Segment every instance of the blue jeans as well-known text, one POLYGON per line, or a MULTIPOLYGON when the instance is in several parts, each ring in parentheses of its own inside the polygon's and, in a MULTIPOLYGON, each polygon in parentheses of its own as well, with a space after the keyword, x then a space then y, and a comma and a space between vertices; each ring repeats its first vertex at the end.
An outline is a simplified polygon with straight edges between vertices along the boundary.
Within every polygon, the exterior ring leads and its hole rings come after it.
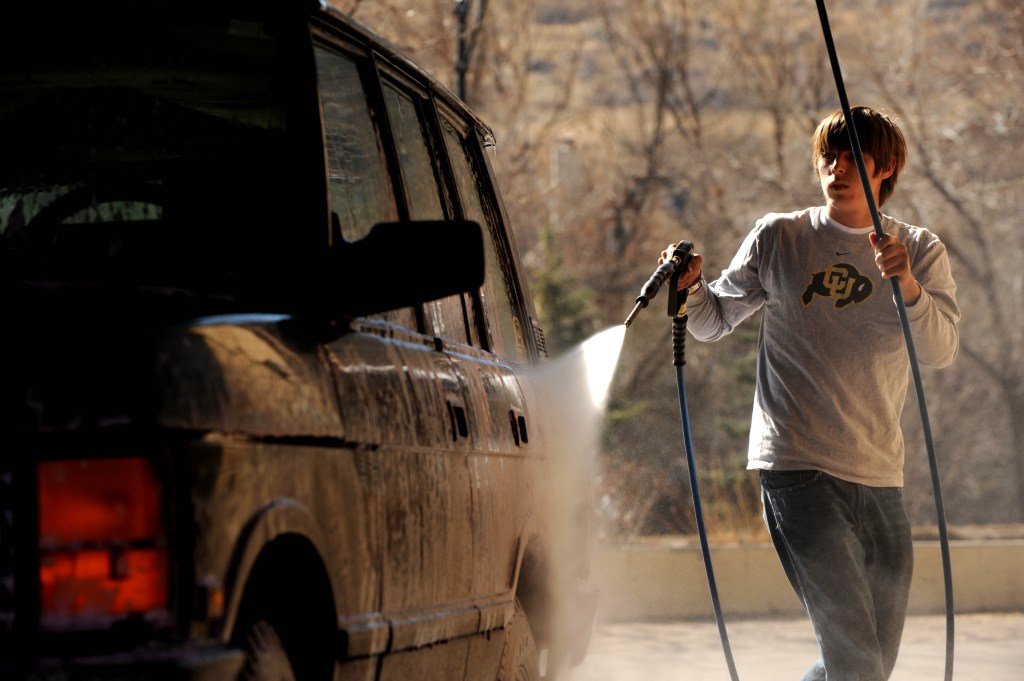
POLYGON ((884 681, 889 678, 895 664, 904 625, 913 568, 913 548, 910 526, 899 488, 874 488, 843 481, 818 471, 760 471, 765 520, 785 572, 810 617, 822 657, 804 674, 803 681, 884 681))

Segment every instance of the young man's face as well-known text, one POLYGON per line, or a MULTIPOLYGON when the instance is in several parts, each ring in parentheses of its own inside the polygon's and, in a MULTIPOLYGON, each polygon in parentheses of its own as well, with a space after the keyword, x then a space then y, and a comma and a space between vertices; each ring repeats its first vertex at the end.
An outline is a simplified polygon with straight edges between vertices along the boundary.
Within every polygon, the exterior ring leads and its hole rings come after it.
MULTIPOLYGON (((851 227, 861 227, 870 225, 870 214, 853 152, 849 150, 832 149, 817 160, 817 171, 830 216, 851 227), (845 222, 842 218, 859 220, 857 223, 845 222), (864 219, 867 215, 867 222, 863 225, 864 219)), ((892 170, 876 172, 874 160, 870 154, 864 152, 863 157, 875 201, 877 202, 882 181, 891 175, 892 170)))

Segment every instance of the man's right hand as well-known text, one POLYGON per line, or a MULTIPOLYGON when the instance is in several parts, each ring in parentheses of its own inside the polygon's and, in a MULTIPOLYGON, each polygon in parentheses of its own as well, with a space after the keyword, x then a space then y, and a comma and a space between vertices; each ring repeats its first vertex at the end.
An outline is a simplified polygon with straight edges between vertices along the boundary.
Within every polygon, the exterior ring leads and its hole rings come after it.
MULTIPOLYGON (((700 254, 693 252, 690 261, 686 270, 680 274, 678 281, 677 290, 682 290, 696 283, 701 278, 702 264, 703 260, 700 254)), ((676 243, 671 243, 662 253, 657 263, 660 265, 667 261, 671 256, 676 247, 676 243)))

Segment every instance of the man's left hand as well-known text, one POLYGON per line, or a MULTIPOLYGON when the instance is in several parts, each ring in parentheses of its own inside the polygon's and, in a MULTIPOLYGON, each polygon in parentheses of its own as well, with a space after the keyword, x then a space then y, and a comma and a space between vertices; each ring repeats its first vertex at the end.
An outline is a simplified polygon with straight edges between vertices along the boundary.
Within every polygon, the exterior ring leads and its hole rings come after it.
POLYGON ((879 239, 876 233, 872 232, 869 236, 870 243, 875 251, 875 262, 883 278, 888 279, 897 277, 904 302, 908 305, 914 305, 921 296, 921 287, 911 272, 909 255, 907 247, 893 236, 888 234, 879 239))

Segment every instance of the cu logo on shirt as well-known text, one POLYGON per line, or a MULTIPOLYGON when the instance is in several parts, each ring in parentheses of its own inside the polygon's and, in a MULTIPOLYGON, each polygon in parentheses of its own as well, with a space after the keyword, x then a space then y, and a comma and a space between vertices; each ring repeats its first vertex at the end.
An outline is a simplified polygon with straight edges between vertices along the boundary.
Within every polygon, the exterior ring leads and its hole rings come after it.
POLYGON ((816 295, 834 299, 834 308, 841 309, 852 303, 858 303, 867 299, 872 290, 871 281, 860 273, 853 265, 846 263, 837 263, 822 271, 812 274, 811 279, 802 296, 802 300, 805 306, 810 304, 816 295))

